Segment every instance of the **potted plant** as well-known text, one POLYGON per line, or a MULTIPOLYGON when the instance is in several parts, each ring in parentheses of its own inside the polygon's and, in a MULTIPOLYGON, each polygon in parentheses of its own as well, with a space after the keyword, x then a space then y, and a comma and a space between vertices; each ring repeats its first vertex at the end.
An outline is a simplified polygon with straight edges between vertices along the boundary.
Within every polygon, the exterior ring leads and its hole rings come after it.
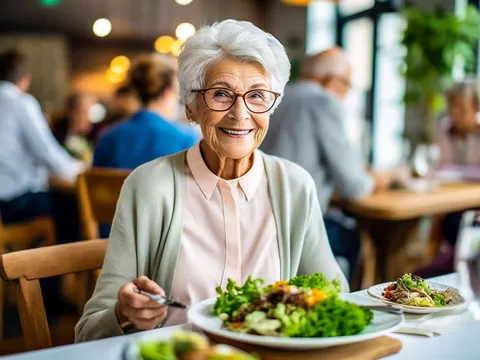
POLYGON ((414 108, 420 114, 422 121, 420 143, 431 144, 434 140, 436 129, 436 120, 440 111, 444 109, 444 92, 446 88, 452 81, 453 69, 458 61, 463 62, 465 73, 474 71, 476 58, 475 54, 480 35, 480 14, 474 6, 468 6, 463 16, 459 16, 442 10, 436 10, 428 12, 411 7, 404 10, 406 25, 403 33, 402 44, 407 50, 402 71, 407 81, 407 88, 404 100, 407 108, 414 108))

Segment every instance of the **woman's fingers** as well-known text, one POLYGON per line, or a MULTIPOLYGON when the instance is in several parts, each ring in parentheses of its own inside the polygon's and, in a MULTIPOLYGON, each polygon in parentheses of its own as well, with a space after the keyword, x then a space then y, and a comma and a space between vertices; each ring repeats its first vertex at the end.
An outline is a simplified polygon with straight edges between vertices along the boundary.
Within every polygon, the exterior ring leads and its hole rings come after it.
POLYGON ((141 294, 133 292, 129 292, 124 294, 123 293, 125 303, 130 307, 135 309, 154 308, 160 308, 165 306, 157 302, 149 298, 148 296, 141 294))
POLYGON ((163 322, 167 314, 167 307, 163 305, 163 307, 155 309, 137 309, 126 307, 125 310, 125 314, 135 327, 140 330, 149 330, 154 328, 163 322))
POLYGON ((131 308, 128 308, 125 310, 131 321, 141 321, 139 320, 146 321, 151 320, 160 317, 165 316, 167 313, 167 307, 161 307, 163 308, 155 309, 143 309, 139 310, 131 308))
POLYGON ((158 303, 147 296, 139 293, 140 290, 163 296, 165 296, 164 290, 157 284, 146 276, 142 276, 133 281, 122 286, 119 292, 116 310, 118 319, 121 322, 126 319, 132 322, 135 327, 141 330, 152 329, 164 320, 167 313, 167 307, 158 303))
POLYGON ((147 292, 163 296, 165 296, 165 291, 155 282, 149 279, 148 277, 144 276, 139 276, 133 283, 139 288, 137 289, 143 290, 147 292))

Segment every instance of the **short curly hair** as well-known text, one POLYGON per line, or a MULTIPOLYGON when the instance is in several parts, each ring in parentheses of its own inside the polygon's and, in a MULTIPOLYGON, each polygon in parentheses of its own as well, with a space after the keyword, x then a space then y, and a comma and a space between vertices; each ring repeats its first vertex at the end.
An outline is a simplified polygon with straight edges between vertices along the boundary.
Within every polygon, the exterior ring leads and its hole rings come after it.
MULTIPOLYGON (((204 88, 205 82, 205 77, 208 70, 211 66, 224 58, 228 58, 241 61, 251 61, 259 63, 268 74, 272 90, 281 93, 289 79, 291 67, 290 62, 283 45, 272 35, 263 31, 251 23, 246 21, 227 20, 203 27, 186 41, 179 57, 178 72, 181 102, 194 110, 195 95, 192 90, 204 88)), ((276 106, 281 102, 277 101, 276 106)))

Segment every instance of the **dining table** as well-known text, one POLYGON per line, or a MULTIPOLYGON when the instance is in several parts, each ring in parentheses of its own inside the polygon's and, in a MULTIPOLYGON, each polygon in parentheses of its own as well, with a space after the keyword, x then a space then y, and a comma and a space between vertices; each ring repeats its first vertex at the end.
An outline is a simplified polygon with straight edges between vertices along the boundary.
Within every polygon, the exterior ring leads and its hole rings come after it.
MULTIPOLYGON (((460 314, 451 315, 446 313, 437 313, 434 317, 423 320, 416 316, 408 321, 408 314, 405 323, 409 328, 428 329, 435 333, 442 333, 431 337, 415 335, 409 333, 392 333, 387 335, 401 341, 402 349, 398 353, 386 357, 383 359, 402 360, 425 358, 438 360, 445 359, 479 360, 480 356, 479 336, 480 332, 480 321, 475 320, 465 308, 460 314)), ((5 360, 122 360, 122 355, 126 345, 133 341, 138 340, 147 333, 149 337, 154 334, 161 338, 166 338, 176 331, 183 329, 190 329, 190 324, 176 326, 158 329, 146 332, 69 345, 4 357, 5 360)), ((457 273, 453 273, 428 280, 453 287, 459 287, 459 281, 457 273)), ((360 298, 369 297, 366 289, 353 293, 360 298)), ((292 355, 293 360, 296 355, 292 355)))
POLYGON ((428 190, 418 190, 422 187, 412 184, 419 184, 424 180, 420 179, 410 183, 413 185, 382 192, 374 193, 360 200, 353 201, 335 197, 332 201, 333 206, 341 209, 354 217, 361 232, 367 235, 369 242, 367 242, 369 258, 363 266, 370 275, 363 277, 361 287, 367 287, 376 283, 388 281, 396 278, 407 270, 401 268, 405 263, 406 248, 408 241, 417 237, 418 232, 419 220, 425 217, 476 208, 480 208, 480 182, 467 182, 459 181, 451 182, 441 181, 435 186, 428 190))

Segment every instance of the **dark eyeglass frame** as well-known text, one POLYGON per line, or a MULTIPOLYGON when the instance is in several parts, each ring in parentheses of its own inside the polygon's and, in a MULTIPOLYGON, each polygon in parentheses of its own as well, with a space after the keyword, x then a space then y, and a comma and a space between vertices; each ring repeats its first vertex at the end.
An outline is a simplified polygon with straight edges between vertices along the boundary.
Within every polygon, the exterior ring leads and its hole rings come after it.
POLYGON ((239 93, 227 88, 217 87, 202 89, 196 90, 192 90, 193 93, 201 93, 204 100, 205 104, 210 110, 218 112, 222 112, 230 110, 235 104, 238 98, 238 97, 242 97, 245 105, 249 111, 256 114, 260 114, 265 113, 271 110, 275 104, 279 96, 281 96, 281 93, 275 92, 270 90, 262 89, 253 89, 243 93, 239 93), (223 110, 219 110, 213 109, 209 106, 205 97, 205 93, 210 90, 225 90, 234 94, 234 98, 232 103, 227 109, 223 110), (275 96, 274 100, 271 105, 267 110, 263 111, 255 111, 251 110, 245 99, 246 95, 253 92, 257 92, 259 91, 263 91, 271 93, 275 96))

